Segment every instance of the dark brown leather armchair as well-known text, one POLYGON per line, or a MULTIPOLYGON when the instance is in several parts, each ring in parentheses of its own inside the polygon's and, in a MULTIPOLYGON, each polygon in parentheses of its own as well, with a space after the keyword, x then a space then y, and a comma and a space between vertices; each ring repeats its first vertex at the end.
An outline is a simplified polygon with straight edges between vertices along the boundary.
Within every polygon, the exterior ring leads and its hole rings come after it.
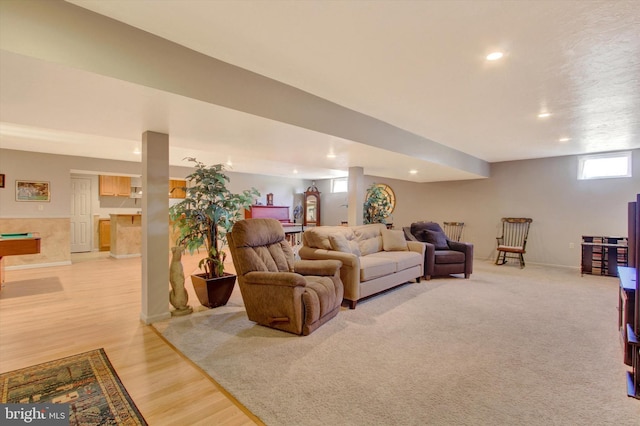
POLYGON ((465 279, 470 277, 473 267, 473 244, 469 243, 452 241, 448 239, 438 223, 432 222, 417 222, 408 227, 403 227, 405 238, 410 241, 418 241, 424 243, 426 247, 424 267, 424 277, 428 280, 435 276, 444 276, 452 274, 464 274, 465 279))
POLYGON ((340 275, 341 262, 337 260, 303 260, 295 261, 292 247, 285 238, 284 228, 277 219, 248 219, 236 222, 227 237, 243 300, 249 320, 265 326, 297 334, 307 335, 335 316, 340 310, 344 290, 340 275))

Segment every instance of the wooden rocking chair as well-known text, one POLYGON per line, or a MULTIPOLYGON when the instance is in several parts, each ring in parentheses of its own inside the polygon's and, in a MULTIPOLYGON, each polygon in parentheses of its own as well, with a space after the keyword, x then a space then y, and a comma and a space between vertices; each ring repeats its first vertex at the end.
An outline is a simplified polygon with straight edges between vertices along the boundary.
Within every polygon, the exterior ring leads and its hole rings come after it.
POLYGON ((462 234, 464 226, 464 222, 443 222, 444 227, 444 231, 448 239, 452 241, 459 242, 461 241, 462 234))
POLYGON ((502 218, 502 236, 496 238, 498 245, 497 249, 498 253, 495 263, 501 265, 507 263, 507 257, 519 259, 521 269, 525 267, 524 255, 530 226, 532 222, 532 218, 502 218), (502 261, 499 260, 502 254, 502 261))

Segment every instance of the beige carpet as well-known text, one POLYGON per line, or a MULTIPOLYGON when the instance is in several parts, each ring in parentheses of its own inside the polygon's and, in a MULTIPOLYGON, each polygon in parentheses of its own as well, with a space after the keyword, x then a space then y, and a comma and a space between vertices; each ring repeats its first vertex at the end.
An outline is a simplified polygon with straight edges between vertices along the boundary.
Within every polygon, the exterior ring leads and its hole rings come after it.
POLYGON ((523 270, 511 265, 500 266, 477 261, 472 279, 447 278, 407 285, 358 304, 357 310, 345 310, 310 336, 299 337, 255 325, 247 320, 237 288, 227 306, 156 324, 163 335, 268 425, 640 425, 640 401, 626 397, 625 372, 617 329, 618 279, 581 275, 577 270, 529 265, 523 270))

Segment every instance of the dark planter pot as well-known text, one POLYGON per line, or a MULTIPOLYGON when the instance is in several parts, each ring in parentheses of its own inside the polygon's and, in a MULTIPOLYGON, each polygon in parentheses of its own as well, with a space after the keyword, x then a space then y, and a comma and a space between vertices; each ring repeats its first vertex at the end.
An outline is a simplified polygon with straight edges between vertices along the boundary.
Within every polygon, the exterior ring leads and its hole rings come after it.
POLYGON ((197 274, 191 275, 191 280, 198 299, 201 304, 209 308, 213 308, 226 305, 232 293, 236 280, 236 275, 225 273, 224 276, 208 279, 204 278, 204 274, 197 274))

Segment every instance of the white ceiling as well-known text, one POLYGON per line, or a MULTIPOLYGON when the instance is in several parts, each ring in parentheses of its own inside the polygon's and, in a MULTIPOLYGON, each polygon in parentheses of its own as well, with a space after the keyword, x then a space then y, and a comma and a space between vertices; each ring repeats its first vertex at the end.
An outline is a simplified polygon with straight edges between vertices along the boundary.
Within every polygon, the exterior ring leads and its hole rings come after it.
MULTIPOLYGON (((68 0, 73 3, 216 58, 298 88, 488 162, 493 162, 640 148, 640 3, 636 1, 367 1, 323 1, 68 0), (498 62, 486 62, 485 55, 494 50, 503 50, 506 56, 498 62), (539 120, 537 113, 547 109, 552 116, 539 120)), ((12 53, 0 51, 0 147, 137 161, 132 151, 138 144, 141 129, 149 129, 162 122, 171 124, 171 163, 184 165, 183 158, 192 155, 205 162, 232 161, 234 171, 289 176, 297 169, 299 177, 313 179, 344 175, 350 166, 363 166, 365 174, 420 182, 475 178, 473 173, 396 153, 392 141, 382 149, 117 80, 12 53), (334 160, 325 157, 330 150, 338 155, 334 160), (418 174, 407 174, 412 167, 418 174)))

